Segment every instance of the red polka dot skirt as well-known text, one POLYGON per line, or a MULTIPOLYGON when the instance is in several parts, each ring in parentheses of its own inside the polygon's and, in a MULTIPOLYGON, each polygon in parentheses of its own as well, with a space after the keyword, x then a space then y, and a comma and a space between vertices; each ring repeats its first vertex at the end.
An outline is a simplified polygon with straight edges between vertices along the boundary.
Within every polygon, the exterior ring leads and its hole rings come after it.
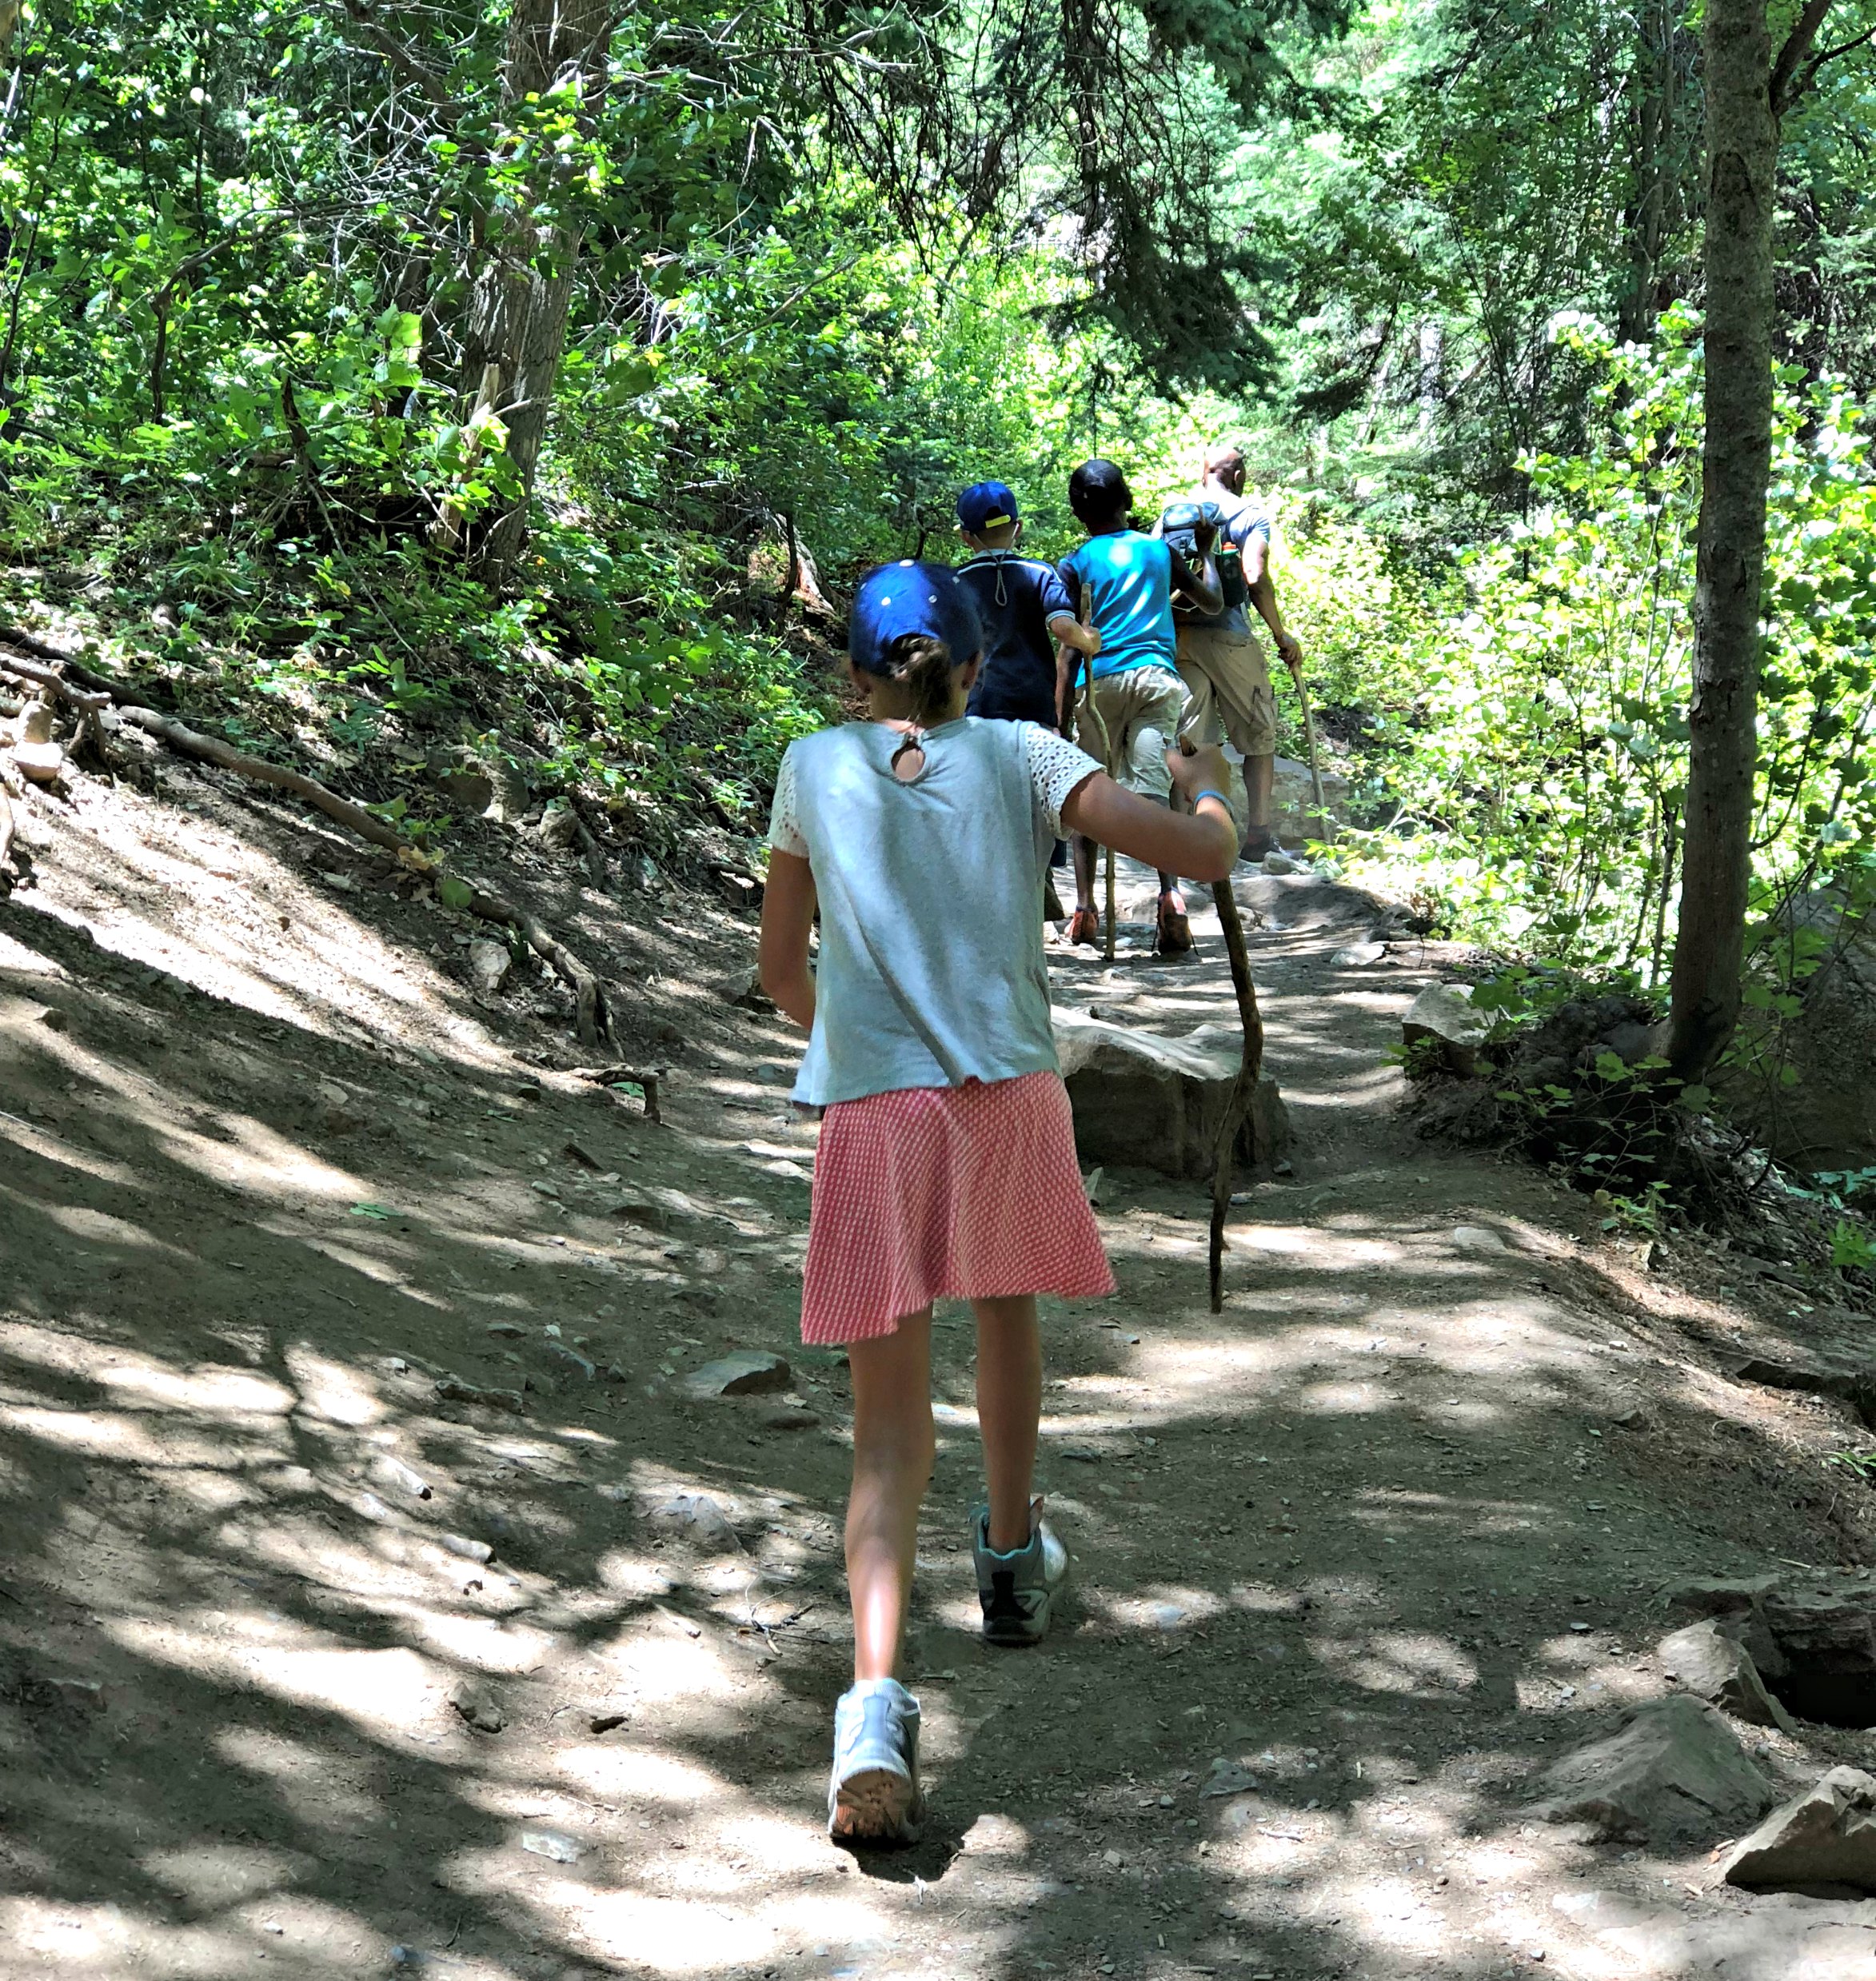
POLYGON ((826 1108, 816 1162, 804 1289, 802 1338, 808 1344, 837 1344, 884 1336, 937 1298, 984 1299, 1036 1293, 1098 1297, 1116 1286, 1081 1181, 1068 1094, 1056 1073, 1039 1072, 998 1082, 888 1092, 826 1108))

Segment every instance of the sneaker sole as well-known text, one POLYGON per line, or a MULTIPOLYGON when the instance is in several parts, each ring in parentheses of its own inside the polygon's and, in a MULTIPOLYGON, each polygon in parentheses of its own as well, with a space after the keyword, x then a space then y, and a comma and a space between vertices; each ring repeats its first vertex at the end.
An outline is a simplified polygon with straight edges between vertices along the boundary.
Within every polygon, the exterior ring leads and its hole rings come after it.
POLYGON ((910 1843, 917 1841, 924 1799, 905 1775, 888 1769, 863 1770, 839 1784, 829 1823, 830 1835, 842 1840, 910 1843))

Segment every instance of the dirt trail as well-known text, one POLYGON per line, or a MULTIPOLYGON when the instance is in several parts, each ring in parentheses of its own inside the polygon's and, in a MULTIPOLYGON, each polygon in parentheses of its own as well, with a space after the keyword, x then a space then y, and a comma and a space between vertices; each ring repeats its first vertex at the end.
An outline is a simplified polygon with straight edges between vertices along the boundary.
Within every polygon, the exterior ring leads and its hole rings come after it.
MULTIPOLYGON (((1120 1296, 1051 1314, 1044 1483, 1076 1559, 1076 1598, 1061 1634, 1035 1655, 988 1654, 976 1641, 966 1523, 976 1484, 968 1327, 940 1316, 938 1463, 908 1674, 924 1702, 932 1827, 915 1851, 850 1859, 820 1830, 830 1714, 848 1660, 838 1548, 847 1408, 840 1360, 795 1347, 792 1317, 814 1140, 781 1100, 799 1040, 723 996, 752 955, 751 924, 674 894, 614 901, 568 883, 557 912, 633 985, 641 1043, 673 1063, 666 1124, 516 1053, 552 1044, 547 989, 475 1004, 448 923, 317 828, 192 773, 171 782, 194 809, 94 789, 38 853, 39 881, 0 914, 0 1975, 575 1977, 1243 1976, 1722 1975, 1733 1981, 1869 1972, 1876 1909, 1716 1889, 1710 1859, 1579 1843, 1523 1815, 1538 1772, 1625 1703, 1660 1693, 1658 1589, 1679 1576, 1876 1559, 1861 1487, 1822 1462, 1863 1434, 1843 1408, 1726 1382, 1714 1350, 1782 1317, 1724 1292, 1723 1260, 1689 1241, 1644 1262, 1543 1176, 1416 1141, 1386 1050, 1437 958, 1400 946, 1365 968, 1333 961, 1371 919, 1359 901, 1306 878, 1247 881, 1269 1048, 1298 1133, 1293 1168, 1233 1212, 1224 1315, 1206 1312, 1202 1189, 1110 1170, 1101 1208, 1120 1296), (791 1394, 693 1401, 685 1375, 734 1347, 779 1348, 795 1368, 791 1394), (645 1514, 680 1492, 708 1494, 733 1531, 672 1532, 645 1514), (518 1412, 440 1396, 438 1380, 522 1393, 518 1412)), ((1231 1014, 1215 923, 1191 963, 1052 957, 1060 996, 1177 1032, 1231 1014)), ((1876 1735, 1806 1726, 1800 1739, 1746 1730, 1780 1779, 1876 1755, 1876 1735)))

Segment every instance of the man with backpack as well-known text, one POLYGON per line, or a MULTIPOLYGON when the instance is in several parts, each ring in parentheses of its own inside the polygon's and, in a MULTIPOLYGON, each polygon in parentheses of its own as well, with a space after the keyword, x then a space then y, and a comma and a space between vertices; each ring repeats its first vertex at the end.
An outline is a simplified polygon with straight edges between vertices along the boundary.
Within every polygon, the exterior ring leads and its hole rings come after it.
POLYGON ((1267 567, 1271 525, 1260 506, 1244 497, 1247 465, 1241 448, 1224 443, 1207 449, 1203 482, 1191 501, 1168 506, 1156 532, 1182 549, 1187 535, 1211 522, 1219 531, 1214 555, 1224 605, 1219 613, 1206 613, 1187 600, 1175 601, 1176 665, 1191 695, 1180 734, 1192 741, 1217 742, 1223 734, 1243 756, 1248 815, 1243 850, 1255 860, 1279 848, 1270 822, 1277 735, 1275 698, 1267 658, 1250 626, 1248 608, 1255 604, 1300 691, 1301 646, 1283 623, 1267 567))

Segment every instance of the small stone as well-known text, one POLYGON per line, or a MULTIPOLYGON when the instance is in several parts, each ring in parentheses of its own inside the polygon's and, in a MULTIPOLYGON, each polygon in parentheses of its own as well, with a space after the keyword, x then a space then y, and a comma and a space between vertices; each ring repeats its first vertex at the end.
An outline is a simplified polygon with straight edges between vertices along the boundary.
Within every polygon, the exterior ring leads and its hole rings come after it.
POLYGON ((773 1014, 776 1007, 762 989, 758 972, 752 970, 732 980, 724 988, 723 995, 726 1001, 736 1008, 768 1014, 773 1014))
POLYGON ((69 1018, 66 1012, 56 1007, 47 1007, 37 1014, 38 1022, 49 1030, 55 1032, 63 1032, 68 1029, 69 1018))
POLYGON ((613 1731, 627 1723, 629 1716, 625 1712, 609 1711, 590 1715, 588 1720, 589 1730, 597 1735, 613 1731))
POLYGON ((1162 1603, 1153 1605, 1152 1616, 1156 1626, 1162 1631, 1172 1631, 1179 1628, 1185 1620, 1185 1612, 1178 1605, 1169 1603, 1162 1603))
POLYGON ((477 1731, 492 1735, 502 1731, 508 1723, 507 1716, 493 1695, 466 1683, 458 1685, 449 1695, 449 1703, 464 1721, 477 1731))
POLYGON ((19 742, 12 746, 10 754, 14 765, 27 780, 38 785, 50 785, 56 782, 63 771, 66 752, 57 742, 48 741, 19 742))
POLYGON ((432 1496, 432 1488, 421 1476, 394 1456, 386 1454, 374 1459, 369 1468, 369 1476, 379 1483, 426 1500, 432 1496))
POLYGON ((1383 960, 1387 953, 1387 944, 1381 941, 1365 941, 1334 951, 1331 959, 1333 966, 1344 968, 1358 968, 1371 966, 1383 960))
POLYGON ((102 1710, 106 1700, 103 1687, 98 1682, 67 1676, 55 1676, 42 1681, 46 1689, 64 1706, 88 1711, 102 1710))
POLYGON ((593 1380, 598 1374, 597 1365, 575 1348, 559 1342, 550 1342, 545 1344, 545 1352, 587 1381, 593 1380))
POLYGON ((649 1525, 708 1552, 725 1552, 740 1546, 734 1530, 716 1501, 703 1494, 681 1492, 647 1508, 643 1516, 649 1525))
POLYGON ((789 1364, 780 1356, 767 1351, 743 1350, 704 1364, 685 1379, 685 1387, 689 1395, 701 1400, 786 1390, 792 1379, 789 1364))
POLYGON ((477 938, 469 944, 465 956, 477 995, 491 997, 500 991, 513 966, 513 958, 506 945, 486 938, 477 938))
POLYGON ((812 1411, 798 1405, 780 1405, 764 1411, 759 1422, 765 1430, 788 1432, 808 1429, 816 1425, 820 1420, 812 1411))
POLYGON ((500 1320, 485 1324, 485 1332, 492 1336, 512 1340, 522 1338, 527 1332, 523 1326, 513 1321, 500 1320))
POLYGON ((494 1550, 488 1543, 444 1530, 437 1533, 435 1537, 438 1544, 451 1555, 481 1564, 487 1564, 493 1558, 494 1550))
POLYGON ((521 1413, 526 1407, 522 1392, 508 1388, 478 1387, 450 1376, 438 1379, 435 1385, 437 1396, 443 1400, 485 1406, 513 1413, 521 1413))
POLYGON ((1299 869, 1297 862, 1289 855, 1280 851, 1273 850, 1266 855, 1263 862, 1263 872, 1276 876, 1289 876, 1295 874, 1299 869))
POLYGON ((533 1829, 522 1831, 520 1840, 521 1849, 557 1863, 569 1863, 577 1861, 585 1853, 585 1847, 576 1839, 563 1832, 546 1829, 533 1829))
POLYGON ((334 1080, 320 1080, 314 1089, 320 1104, 319 1118, 321 1128, 329 1134, 341 1135, 356 1132, 366 1124, 368 1116, 349 1089, 334 1080))
POLYGON ((1239 1765, 1219 1756, 1212 1763, 1212 1773, 1199 1791, 1203 1798, 1208 1799, 1225 1798, 1255 1791, 1259 1786, 1258 1779, 1239 1765))
POLYGON ((1509 1248, 1503 1237, 1496 1231, 1487 1227, 1471 1225, 1462 1225, 1454 1228, 1451 1234, 1451 1241, 1457 1250, 1476 1253, 1499 1254, 1506 1252, 1509 1248))

